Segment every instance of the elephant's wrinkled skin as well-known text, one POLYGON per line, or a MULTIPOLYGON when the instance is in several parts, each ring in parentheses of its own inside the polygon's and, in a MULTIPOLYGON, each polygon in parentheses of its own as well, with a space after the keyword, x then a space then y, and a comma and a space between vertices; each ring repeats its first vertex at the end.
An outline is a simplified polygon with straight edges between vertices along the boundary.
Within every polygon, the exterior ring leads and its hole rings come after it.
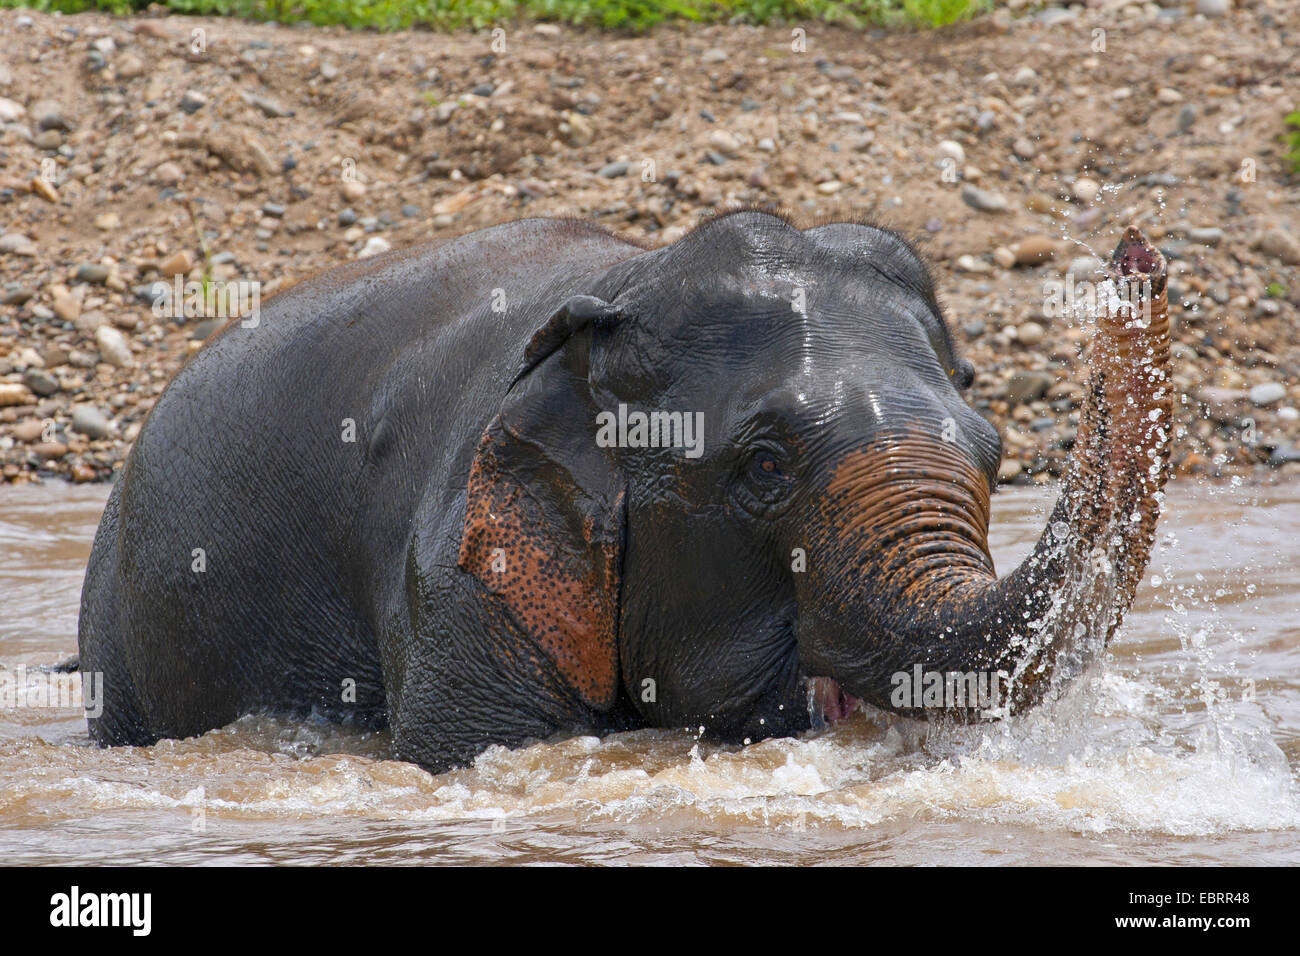
POLYGON ((1114 631, 1147 562, 1166 465, 1168 330, 1163 314, 1163 260, 1132 230, 1116 252, 1114 272, 1153 276, 1155 319, 1101 318, 1072 471, 1041 543, 1017 571, 998 581, 986 548, 989 498, 1000 456, 999 436, 959 395, 974 373, 956 354, 925 268, 903 239, 870 225, 834 224, 801 231, 775 216, 745 211, 715 219, 671 246, 647 252, 580 220, 527 220, 349 265, 304 282, 268 302, 255 329, 232 322, 177 375, 146 423, 104 514, 86 576, 80 620, 81 670, 104 672, 105 709, 90 731, 104 745, 194 735, 256 710, 304 712, 391 726, 399 753, 433 771, 468 761, 490 744, 641 726, 702 727, 730 740, 790 734, 846 713, 856 696, 888 708, 898 671, 1002 669, 1012 677, 1011 708, 1034 703, 1060 674, 1077 672, 1114 631), (610 447, 596 440, 598 413, 633 410, 702 413, 703 443, 694 457, 680 447, 610 447))

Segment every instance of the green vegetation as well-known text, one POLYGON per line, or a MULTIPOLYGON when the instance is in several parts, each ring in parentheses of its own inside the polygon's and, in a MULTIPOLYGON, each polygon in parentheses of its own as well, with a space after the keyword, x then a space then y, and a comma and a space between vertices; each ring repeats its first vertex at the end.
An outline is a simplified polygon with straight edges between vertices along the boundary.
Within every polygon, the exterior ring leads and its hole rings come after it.
POLYGON ((1284 124, 1290 128, 1282 137, 1285 144, 1288 148, 1288 152, 1283 157, 1284 161, 1289 165, 1292 175, 1300 175, 1300 111, 1295 111, 1284 117, 1284 124))
MULTIPOLYGON (((944 26, 989 9, 992 0, 162 0, 174 12, 201 15, 231 15, 254 20, 339 25, 385 31, 422 26, 440 29, 482 28, 524 18, 639 32, 666 21, 771 23, 821 21, 857 26, 888 25, 944 26)), ((72 13, 98 9, 118 15, 144 10, 151 0, 0 0, 0 6, 72 13)))

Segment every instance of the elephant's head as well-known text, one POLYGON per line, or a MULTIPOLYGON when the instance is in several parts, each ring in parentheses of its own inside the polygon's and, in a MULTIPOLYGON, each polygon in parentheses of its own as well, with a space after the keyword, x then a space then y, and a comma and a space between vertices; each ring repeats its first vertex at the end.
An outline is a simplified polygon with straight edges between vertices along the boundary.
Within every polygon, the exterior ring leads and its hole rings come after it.
POLYGON ((1168 331, 1163 305, 1163 262, 1134 229, 1126 235, 1111 265, 1117 278, 1150 277, 1150 319, 1111 312, 1097 321, 1089 388, 1069 474, 1041 542, 1018 569, 998 580, 987 547, 989 503, 1000 459, 999 434, 961 397, 974 372, 957 354, 923 262, 897 234, 868 225, 834 224, 801 231, 773 216, 748 211, 715 219, 671 246, 634 257, 601 276, 538 329, 505 405, 481 441, 474 469, 460 564, 499 594, 590 707, 610 708, 621 689, 649 724, 699 727, 736 739, 790 733, 847 712, 854 698, 912 712, 920 698, 898 699, 899 674, 1003 671, 1012 709, 1039 699, 1057 674, 1076 672, 1115 630, 1148 560, 1166 467, 1168 331))

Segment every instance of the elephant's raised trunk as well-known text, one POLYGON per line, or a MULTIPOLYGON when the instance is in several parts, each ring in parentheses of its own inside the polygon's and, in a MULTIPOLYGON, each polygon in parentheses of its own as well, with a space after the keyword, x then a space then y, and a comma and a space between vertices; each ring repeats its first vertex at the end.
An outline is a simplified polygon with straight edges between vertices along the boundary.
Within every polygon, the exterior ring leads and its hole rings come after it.
MULTIPOLYGON (((1090 380, 1070 467, 1047 528, 1033 551, 1013 573, 997 580, 986 546, 990 502, 986 480, 960 447, 920 434, 894 435, 846 458, 828 486, 824 515, 830 532, 824 552, 839 569, 819 575, 820 611, 801 647, 806 672, 834 677, 851 693, 881 705, 910 710, 924 699, 911 685, 916 674, 1004 672, 996 704, 1021 710, 1076 673, 1104 647, 1130 604, 1150 556, 1168 463, 1171 404, 1168 318, 1163 258, 1134 227, 1128 228, 1109 265, 1115 297, 1100 306, 1090 362, 1090 380), (872 583, 864 600, 861 576, 844 574, 845 565, 863 569, 872 583)), ((965 709, 942 695, 923 705, 965 709)))

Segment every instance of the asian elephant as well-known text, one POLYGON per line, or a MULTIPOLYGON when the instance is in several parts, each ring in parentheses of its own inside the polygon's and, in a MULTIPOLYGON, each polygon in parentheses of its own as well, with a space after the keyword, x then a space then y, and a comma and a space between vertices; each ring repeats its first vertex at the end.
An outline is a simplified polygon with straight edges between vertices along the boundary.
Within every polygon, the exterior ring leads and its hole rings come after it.
MULTIPOLYGON (((434 772, 468 762, 489 745, 648 726, 704 728, 726 741, 795 734, 851 711, 857 699, 922 717, 930 701, 897 695, 899 673, 1002 671, 1007 687, 997 715, 1029 707, 1092 659, 1117 627, 1148 561, 1167 468, 1171 395, 1163 258, 1132 228, 1112 257, 1113 291, 1140 290, 1096 318, 1089 382, 1068 476, 1040 543, 1015 571, 997 579, 985 541, 1002 445, 997 431, 962 398, 975 372, 958 354, 923 259, 894 231, 847 221, 800 230, 779 216, 751 210, 717 216, 672 244, 649 250, 580 220, 524 220, 354 263, 306 280, 270 299, 255 321, 232 319, 178 374, 154 407, 109 498, 86 574, 79 624, 81 670, 104 673, 104 711, 89 727, 100 744, 141 744, 202 733, 251 712, 274 710, 391 727, 396 752, 434 772)), ((943 700, 941 712, 976 717, 970 702, 943 700)))

